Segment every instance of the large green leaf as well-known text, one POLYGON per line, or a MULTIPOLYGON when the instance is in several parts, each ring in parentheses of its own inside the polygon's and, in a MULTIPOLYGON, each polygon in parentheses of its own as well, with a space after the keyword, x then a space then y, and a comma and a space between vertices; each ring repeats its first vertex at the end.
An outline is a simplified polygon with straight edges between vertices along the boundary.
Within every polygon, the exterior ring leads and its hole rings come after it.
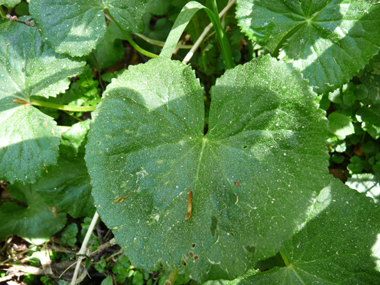
POLYGON ((340 181, 331 177, 326 181, 330 184, 323 189, 315 199, 309 215, 309 220, 305 227, 283 246, 281 252, 288 262, 288 267, 276 267, 270 270, 257 274, 242 281, 239 284, 352 284, 379 284, 380 276, 379 270, 380 252, 380 242, 379 237, 380 227, 378 220, 380 213, 379 206, 371 202, 371 200, 363 195, 351 190, 340 181))
POLYGON ((90 121, 84 121, 73 125, 70 130, 62 134, 62 142, 60 148, 60 156, 56 165, 50 168, 47 173, 42 175, 38 182, 36 187, 37 191, 42 197, 47 205, 51 207, 55 207, 58 212, 62 212, 69 213, 72 217, 77 218, 83 216, 92 216, 95 210, 93 200, 91 193, 92 188, 90 184, 90 179, 84 159, 84 145, 86 142, 86 135, 89 129, 89 125, 90 121))
POLYGON ((57 232, 61 230, 66 224, 66 214, 58 214, 55 216, 49 209, 48 205, 44 202, 42 198, 36 191, 35 185, 29 185, 16 184, 12 185, 8 185, 12 197, 26 204, 28 207, 22 207, 13 203, 7 202, 0 206, 0 241, 10 235, 17 235, 27 239, 36 244, 39 244, 44 242, 57 232))
POLYGON ((41 31, 43 36, 43 40, 49 44, 57 53, 66 53, 72 56, 81 56, 86 55, 92 51, 102 40, 106 31, 106 24, 104 10, 108 9, 111 14, 115 19, 124 29, 134 32, 138 32, 142 31, 143 27, 142 15, 145 13, 147 0, 79 0, 74 3, 70 0, 60 0, 56 1, 44 0, 33 0, 30 5, 30 12, 35 20, 37 26, 41 31))
POLYGON ((150 270, 160 262, 167 268, 179 267, 192 278, 199 280, 222 278, 230 279, 241 275, 258 260, 275 254, 303 220, 312 199, 322 187, 315 178, 326 172, 327 160, 325 149, 326 131, 326 120, 314 101, 315 97, 299 73, 291 67, 268 56, 228 72, 218 81, 212 92, 209 133, 203 136, 204 118, 203 92, 189 67, 165 58, 152 59, 146 64, 131 68, 107 87, 102 105, 91 129, 85 157, 92 180, 95 204, 102 219, 113 231, 117 240, 135 265, 150 270), (193 192, 191 219, 185 220, 189 189, 193 192))
POLYGON ((238 0, 237 17, 242 30, 252 39, 259 41, 275 55, 280 51, 279 57, 292 64, 301 70, 305 78, 309 80, 315 91, 322 94, 334 90, 346 82, 374 56, 379 51, 380 43, 380 5, 376 5, 376 1, 338 0, 325 0, 316 2, 308 0, 294 1, 270 0, 238 0))
POLYGON ((50 117, 45 115, 32 106, 15 103, 13 100, 29 101, 32 94, 46 97, 53 96, 65 90, 70 83, 69 78, 81 72, 85 63, 73 61, 66 56, 55 54, 53 50, 42 42, 37 29, 18 23, 7 21, 0 21, 0 43, 0 72, 0 177, 10 181, 20 180, 33 183, 46 166, 55 164, 58 153, 58 147, 60 140, 60 133, 55 121, 50 117))

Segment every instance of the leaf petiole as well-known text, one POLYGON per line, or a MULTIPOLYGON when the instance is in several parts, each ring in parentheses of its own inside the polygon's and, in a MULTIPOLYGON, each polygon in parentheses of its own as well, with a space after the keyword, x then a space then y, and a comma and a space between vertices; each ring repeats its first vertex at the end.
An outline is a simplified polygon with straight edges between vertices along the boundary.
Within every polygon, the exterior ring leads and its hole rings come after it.
POLYGON ((6 18, 5 13, 2 7, 0 5, 0 18, 5 18, 5 16, 6 18))
MULTIPOLYGON (((165 42, 156 40, 149 38, 142 34, 136 33, 134 34, 139 37, 149 43, 155 45, 159 47, 163 47, 165 44, 165 42)), ((192 45, 185 45, 177 44, 176 48, 181 49, 191 49, 192 47, 192 45)))
POLYGON ((173 269, 175 270, 171 271, 168 277, 165 281, 164 285, 170 285, 174 284, 178 275, 178 269, 173 269))
POLYGON ((108 9, 105 9, 106 15, 106 17, 115 23, 123 34, 127 40, 137 51, 146 56, 152 58, 158 57, 159 56, 155 54, 150 52, 143 49, 134 42, 131 37, 121 26, 112 16, 108 9))
POLYGON ((28 104, 28 103, 35 106, 45 107, 64 111, 79 112, 88 112, 96 110, 96 106, 72 106, 60 104, 51 103, 32 99, 29 100, 29 102, 17 99, 13 99, 14 104, 15 103, 22 104, 28 104))
POLYGON ((286 266, 288 267, 290 264, 286 256, 280 251, 281 256, 286 266))

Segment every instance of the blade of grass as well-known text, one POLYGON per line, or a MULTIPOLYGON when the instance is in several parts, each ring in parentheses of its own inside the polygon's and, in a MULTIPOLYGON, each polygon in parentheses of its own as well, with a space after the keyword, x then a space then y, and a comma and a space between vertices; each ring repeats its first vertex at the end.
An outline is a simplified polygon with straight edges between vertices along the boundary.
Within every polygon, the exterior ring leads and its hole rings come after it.
POLYGON ((224 58, 226 62, 227 69, 232 69, 235 65, 233 59, 231 50, 227 37, 221 24, 220 20, 218 16, 218 11, 217 7, 216 0, 213 0, 212 3, 214 12, 208 9, 205 10, 213 24, 217 33, 218 39, 221 46, 222 52, 224 56, 224 58))
MULTIPOLYGON (((172 29, 160 54, 162 56, 170 58, 174 49, 184 30, 191 19, 196 12, 200 9, 204 9, 212 22, 205 29, 202 34, 198 39, 183 61, 185 64, 189 61, 200 44, 206 35, 215 24, 218 37, 222 50, 224 57, 226 61, 227 68, 233 68, 234 64, 232 58, 232 53, 226 36, 218 18, 211 10, 200 4, 197 2, 193 1, 186 4, 182 9, 174 24, 172 29)), ((228 4, 219 15, 220 18, 229 10, 236 1, 234 0, 228 3, 228 4)))

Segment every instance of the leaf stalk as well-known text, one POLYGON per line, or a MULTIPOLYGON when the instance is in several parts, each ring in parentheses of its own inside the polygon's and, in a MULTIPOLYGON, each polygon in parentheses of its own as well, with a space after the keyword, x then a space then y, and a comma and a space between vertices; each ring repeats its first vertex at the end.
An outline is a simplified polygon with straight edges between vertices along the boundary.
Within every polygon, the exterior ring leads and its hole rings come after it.
POLYGON ((155 54, 145 50, 140 47, 133 41, 131 37, 121 26, 112 16, 108 9, 105 9, 106 15, 106 16, 116 24, 125 37, 126 39, 132 46, 134 48, 139 52, 147 57, 154 58, 159 56, 155 54))
POLYGON ((6 16, 4 11, 2 7, 1 6, 0 4, 0 18, 5 18, 6 16))
MULTIPOLYGON (((142 34, 136 33, 133 34, 139 37, 149 43, 157 46, 162 48, 165 44, 165 42, 156 40, 149 38, 142 34)), ((192 45, 185 45, 177 44, 176 48, 181 49, 191 49, 192 45)))
POLYGON ((290 264, 286 256, 280 251, 281 256, 284 262, 287 267, 291 265, 290 264))
MULTIPOLYGON (((48 102, 31 99, 30 99, 29 103, 32 105, 37 106, 44 107, 61 110, 63 111, 80 112, 87 112, 94 111, 96 108, 96 106, 72 106, 60 104, 50 103, 48 102)), ((15 102, 18 103, 20 102, 15 102)))
POLYGON ((174 284, 176 279, 178 275, 178 269, 173 269, 175 270, 171 271, 168 277, 165 281, 164 285, 172 285, 174 284))

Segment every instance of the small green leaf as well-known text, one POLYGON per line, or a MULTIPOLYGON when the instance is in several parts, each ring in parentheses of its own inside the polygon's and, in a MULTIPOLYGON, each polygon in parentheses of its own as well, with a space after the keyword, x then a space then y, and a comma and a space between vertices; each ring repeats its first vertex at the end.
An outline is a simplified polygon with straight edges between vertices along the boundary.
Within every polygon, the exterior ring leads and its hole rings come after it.
POLYGON ((15 13, 20 16, 25 15, 29 15, 29 6, 26 2, 22 2, 18 4, 15 8, 15 13))
POLYGON ((337 112, 334 112, 329 115, 328 119, 329 123, 329 131, 333 134, 338 136, 345 137, 349 135, 354 133, 354 127, 352 123, 350 118, 342 114, 337 112))
POLYGON ((140 271, 136 271, 134 275, 133 274, 133 278, 132 283, 135 285, 142 285, 144 284, 144 280, 143 275, 140 271))
POLYGON ((76 236, 78 233, 78 226, 74 223, 72 223, 66 227, 62 233, 61 241, 65 244, 66 244, 72 247, 75 246, 76 240, 77 242, 76 236))
POLYGON ((356 99, 355 93, 352 91, 347 91, 343 93, 343 103, 347 106, 351 106, 355 103, 356 99))
POLYGON ((192 70, 181 63, 160 57, 138 66, 130 68, 108 86, 102 104, 91 128, 85 157, 92 180, 95 204, 102 219, 113 232, 117 241, 135 266, 149 271, 162 264, 169 269, 181 266, 190 278, 198 280, 221 278, 234 278, 241 275, 258 260, 276 254, 285 240, 291 237, 301 221, 315 194, 315 189, 321 189, 319 180, 310 179, 327 171, 327 154, 324 150, 327 134, 325 114, 316 104, 316 97, 300 74, 289 65, 266 56, 230 71, 220 78, 213 89, 208 134, 204 135, 204 110, 203 91, 192 70), (185 220, 190 188, 192 192, 192 216, 185 220))
POLYGON ((349 177, 346 183, 349 187, 356 190, 360 193, 366 193, 367 196, 372 198, 376 203, 380 203, 380 175, 375 175, 368 173, 365 173, 361 174, 354 174, 350 179, 349 177))
POLYGON ((138 32, 142 30, 142 16, 145 12, 147 0, 137 0, 132 3, 129 1, 107 0, 78 0, 74 3, 70 0, 61 0, 57 1, 43 0, 33 0, 30 5, 30 12, 36 22, 37 27, 41 30, 43 41, 48 43, 57 53, 66 53, 72 56, 81 56, 89 54, 102 40, 106 31, 106 24, 104 10, 109 9, 110 13, 123 28, 129 31, 138 32))
POLYGON ((265 0, 238 0, 237 5, 237 18, 242 29, 248 37, 264 45, 273 54, 286 61, 291 63, 302 71, 304 77, 309 80, 311 86, 320 94, 332 91, 350 80, 358 70, 363 68, 374 55, 378 53, 380 42, 380 5, 374 1, 358 1, 354 0, 334 1, 323 0, 316 2, 303 0, 299 1, 265 0))
POLYGON ((66 223, 66 214, 59 213, 55 216, 49 209, 49 206, 45 203, 40 195, 36 191, 35 185, 29 185, 15 184, 13 185, 8 185, 12 197, 22 202, 28 206, 26 207, 22 207, 13 203, 7 202, 0 206, 0 220, 2 221, 0 224, 0 239, 3 239, 11 235, 17 235, 30 241, 34 244, 40 244, 44 242, 64 227, 66 223))
POLYGON ((335 163, 339 164, 343 162, 345 157, 342 155, 338 154, 334 154, 332 157, 332 159, 335 163))
MULTIPOLYGON (((363 144, 363 146, 361 148, 362 151, 366 153, 370 153, 377 154, 379 151, 379 147, 378 142, 374 142, 373 140, 370 140, 363 144)), ((379 123, 380 125, 380 122, 379 123)))
POLYGON ((108 276, 104 279, 102 280, 101 285, 113 285, 113 280, 111 275, 108 276))
POLYGON ((337 89, 332 92, 328 93, 328 97, 330 101, 334 103, 341 104, 343 99, 342 98, 342 94, 340 88, 337 89))
POLYGON ((356 117, 359 122, 362 122, 362 126, 363 130, 367 131, 374 139, 379 139, 380 137, 380 114, 377 110, 367 106, 362 106, 357 112, 356 117))
POLYGON ((379 207, 363 195, 351 190, 336 179, 329 177, 330 184, 321 191, 310 208, 309 216, 306 223, 294 237, 284 244, 282 252, 289 262, 289 267, 276 267, 243 280, 240 284, 373 284, 377 284, 380 279, 378 268, 380 257, 380 243, 378 235, 380 231, 378 220, 380 213, 379 207))
POLYGON ((363 162, 360 157, 355 155, 350 159, 351 163, 349 165, 348 163, 347 169, 348 169, 350 174, 357 173, 361 173, 364 167, 363 164, 363 162))
POLYGON ((106 271, 106 267, 109 265, 105 259, 105 257, 103 256, 101 256, 101 260, 99 261, 94 266, 96 270, 100 273, 104 273, 106 271))

